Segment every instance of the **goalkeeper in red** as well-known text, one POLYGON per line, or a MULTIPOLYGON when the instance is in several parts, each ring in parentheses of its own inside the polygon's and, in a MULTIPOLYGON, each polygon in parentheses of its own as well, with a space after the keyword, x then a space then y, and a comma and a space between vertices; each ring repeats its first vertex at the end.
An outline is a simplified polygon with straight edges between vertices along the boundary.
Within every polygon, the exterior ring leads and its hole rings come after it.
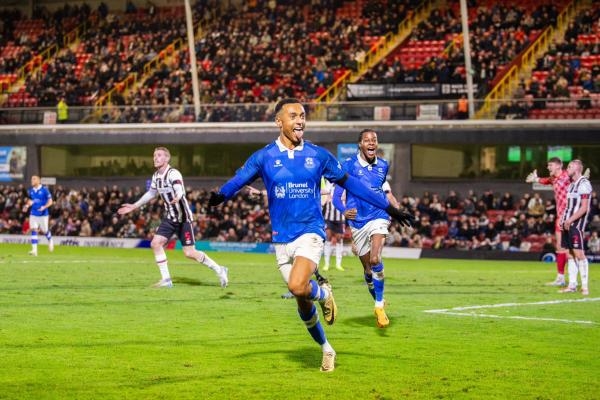
MULTIPOLYGON (((555 234, 556 240, 556 259, 557 275, 554 281, 547 283, 551 286, 566 286, 565 273, 565 266, 567 262, 567 251, 562 245, 562 228, 560 224, 565 212, 567 204, 567 193, 571 180, 566 170, 563 169, 563 163, 561 159, 557 157, 551 157, 547 163, 547 168, 549 172, 549 177, 543 178, 538 177, 536 169, 526 177, 526 183, 539 183, 543 185, 552 185, 554 193, 556 206, 556 214, 555 234)), ((589 177, 589 170, 586 170, 585 175, 589 177)))
POLYGON ((321 208, 320 196, 321 177, 341 186, 364 201, 384 210, 401 223, 409 225, 414 221, 411 214, 401 212, 398 208, 391 206, 385 196, 373 192, 356 178, 348 175, 330 152, 303 139, 307 112, 297 99, 283 99, 275 106, 275 122, 280 131, 278 138, 253 154, 228 182, 223 185, 218 193, 213 192, 209 201, 209 206, 215 206, 232 197, 246 185, 261 177, 267 193, 269 210, 272 224, 272 234, 278 267, 297 303, 299 316, 314 341, 320 345, 323 353, 321 371, 330 372, 334 370, 336 353, 328 342, 314 302, 321 304, 324 321, 331 326, 338 315, 330 284, 324 280, 316 281, 310 278, 316 271, 323 251, 325 235, 325 224, 321 208))

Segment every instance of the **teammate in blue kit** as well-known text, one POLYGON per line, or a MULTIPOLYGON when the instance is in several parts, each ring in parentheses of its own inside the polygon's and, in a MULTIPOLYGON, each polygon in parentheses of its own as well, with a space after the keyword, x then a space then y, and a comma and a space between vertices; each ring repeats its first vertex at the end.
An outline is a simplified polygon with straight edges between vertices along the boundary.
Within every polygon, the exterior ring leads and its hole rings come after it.
MULTIPOLYGON (((374 310, 378 328, 385 328, 390 324, 384 309, 384 268, 381 255, 390 222, 388 214, 384 211, 364 201, 353 193, 347 193, 345 205, 342 200, 344 189, 337 186, 334 191, 332 202, 337 209, 343 213, 352 230, 353 242, 364 270, 364 277, 369 291, 375 302, 374 310)), ((358 150, 357 154, 347 159, 343 164, 344 168, 349 174, 358 178, 375 193, 381 196, 387 196, 383 188, 390 185, 385 182, 389 167, 387 161, 377 157, 378 141, 376 132, 371 129, 365 129, 359 133, 358 142, 358 150)), ((392 204, 397 206, 397 202, 393 196, 388 196, 388 200, 393 200, 392 204)))
POLYGON ((314 302, 320 302, 326 324, 333 324, 338 314, 330 283, 321 279, 318 283, 310 277, 316 272, 323 249, 325 234, 320 199, 320 184, 322 176, 339 185, 363 200, 385 210, 403 224, 410 225, 413 220, 412 215, 404 213, 389 204, 385 197, 368 189, 357 179, 346 174, 334 156, 325 149, 303 140, 306 114, 303 105, 296 99, 283 99, 275 106, 275 122, 280 131, 278 139, 253 154, 228 182, 223 185, 218 193, 213 192, 209 201, 209 206, 215 206, 231 198, 246 185, 260 177, 263 181, 267 194, 277 261, 280 272, 297 301, 299 315, 314 340, 321 346, 323 353, 321 371, 330 372, 334 370, 336 353, 327 340, 314 302))
POLYGON ((53 203, 51 194, 47 188, 41 184, 40 176, 34 175, 30 178, 32 187, 28 190, 28 194, 29 198, 25 206, 24 211, 30 210, 30 216, 29 221, 31 236, 31 244, 32 248, 29 254, 33 256, 38 256, 38 231, 45 235, 48 241, 48 249, 51 253, 54 249, 54 245, 51 233, 49 227, 49 208, 53 203))

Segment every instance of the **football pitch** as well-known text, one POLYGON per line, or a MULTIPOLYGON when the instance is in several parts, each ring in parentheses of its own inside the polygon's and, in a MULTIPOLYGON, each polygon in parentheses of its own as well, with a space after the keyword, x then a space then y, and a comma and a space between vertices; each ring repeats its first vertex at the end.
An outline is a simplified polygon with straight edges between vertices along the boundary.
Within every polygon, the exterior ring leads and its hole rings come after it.
POLYGON ((51 254, 41 245, 38 258, 27 256, 28 246, 3 244, 0 248, 0 399, 376 399, 600 399, 600 269, 590 265, 590 296, 563 294, 543 284, 554 278, 554 265, 539 262, 460 260, 385 260, 387 312, 392 323, 385 331, 374 326, 373 303, 362 280, 362 269, 355 257, 344 258, 345 272, 331 270, 324 274, 331 280, 339 310, 338 322, 324 328, 338 355, 334 373, 320 373, 321 352, 297 316, 294 301, 279 298, 286 290, 271 255, 210 253, 216 261, 229 267, 230 287, 221 288, 215 275, 205 267, 186 259, 180 251, 167 252, 174 281, 173 289, 153 289, 149 286, 160 278, 150 249, 120 249, 59 247, 51 254))

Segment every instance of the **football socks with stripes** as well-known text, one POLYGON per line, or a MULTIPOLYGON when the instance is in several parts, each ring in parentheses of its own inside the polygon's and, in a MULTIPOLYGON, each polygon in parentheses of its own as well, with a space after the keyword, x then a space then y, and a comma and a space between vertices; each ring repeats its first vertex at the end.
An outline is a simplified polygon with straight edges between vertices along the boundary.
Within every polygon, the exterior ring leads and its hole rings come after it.
POLYGON ((384 267, 382 263, 380 263, 372 267, 373 277, 373 283, 375 295, 375 307, 383 307, 384 289, 384 272, 383 274, 384 267))

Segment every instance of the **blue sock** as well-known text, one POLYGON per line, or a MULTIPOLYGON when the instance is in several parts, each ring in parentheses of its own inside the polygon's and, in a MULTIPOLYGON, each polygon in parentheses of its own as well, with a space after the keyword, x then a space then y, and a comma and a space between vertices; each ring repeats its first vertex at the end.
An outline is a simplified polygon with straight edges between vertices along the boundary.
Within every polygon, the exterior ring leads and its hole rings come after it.
POLYGON ((298 310, 298 314, 306 326, 308 331, 313 339, 320 345, 323 345, 326 341, 326 337, 322 325, 319 320, 319 316, 317 312, 316 306, 313 304, 312 308, 308 315, 303 315, 301 311, 302 310, 298 310))
POLYGON ((50 241, 52 239, 52 235, 50 231, 51 230, 48 230, 45 235, 48 241, 50 241))
POLYGON ((33 231, 31 235, 31 244, 33 245, 37 245, 38 243, 38 235, 36 231, 33 231))
POLYGON ((311 287, 311 291, 309 297, 311 300, 316 301, 321 301, 325 300, 328 296, 328 292, 321 289, 316 281, 312 280, 309 281, 311 287))
POLYGON ((370 273, 364 273, 364 279, 367 285, 368 290, 374 300, 375 298, 375 292, 374 287, 372 274, 370 273))
POLYGON ((373 283, 375 296, 375 300, 378 302, 383 301, 384 287, 384 283, 383 270, 384 268, 382 262, 372 267, 373 275, 373 283))

